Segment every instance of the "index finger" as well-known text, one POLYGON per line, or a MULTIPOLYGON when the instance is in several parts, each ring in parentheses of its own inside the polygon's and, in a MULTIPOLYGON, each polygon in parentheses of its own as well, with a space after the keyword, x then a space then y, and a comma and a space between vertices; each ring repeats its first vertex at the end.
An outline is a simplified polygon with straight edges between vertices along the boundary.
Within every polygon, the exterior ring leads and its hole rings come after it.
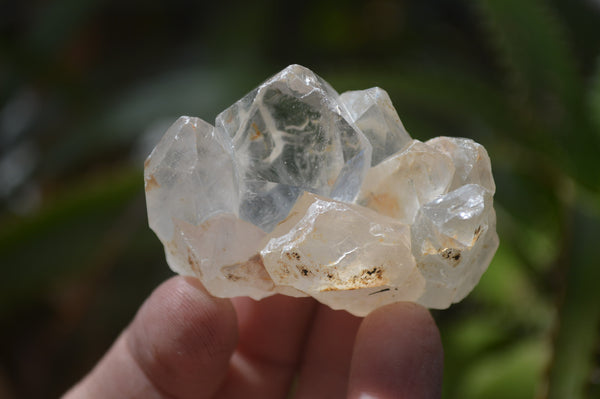
POLYGON ((247 298, 234 298, 232 301, 238 317, 239 335, 238 345, 232 358, 230 372, 226 382, 218 397, 225 398, 255 397, 264 399, 285 397, 289 390, 301 356, 308 330, 311 324, 316 303, 312 298, 296 298, 278 295, 257 301, 247 298))

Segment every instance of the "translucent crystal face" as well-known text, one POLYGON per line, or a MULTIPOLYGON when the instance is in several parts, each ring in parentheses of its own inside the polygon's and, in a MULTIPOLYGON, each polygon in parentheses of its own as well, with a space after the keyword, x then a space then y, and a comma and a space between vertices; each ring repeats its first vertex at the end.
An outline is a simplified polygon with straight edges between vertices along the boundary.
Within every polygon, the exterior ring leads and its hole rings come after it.
POLYGON ((349 91, 341 94, 339 100, 346 108, 349 112, 351 119, 356 125, 365 135, 368 139, 373 149, 372 153, 371 164, 373 166, 378 164, 386 158, 399 151, 412 140, 404 128, 397 114, 387 93, 378 87, 368 89, 359 91, 349 91))
POLYGON ((222 297, 247 296, 257 299, 277 293, 295 296, 311 296, 335 309, 344 309, 356 315, 365 315, 379 306, 398 301, 414 301, 433 308, 444 308, 464 298, 474 287, 492 259, 498 245, 493 204, 494 185, 489 158, 483 147, 469 139, 438 137, 423 143, 409 138, 385 90, 375 88, 338 94, 325 81, 304 67, 293 64, 268 80, 216 117, 215 127, 196 118, 181 117, 165 134, 146 162, 145 177, 149 224, 164 245, 168 263, 177 273, 199 277, 211 294, 222 297))
POLYGON ((213 215, 223 212, 237 214, 238 203, 237 192, 236 169, 229 149, 230 145, 227 137, 219 137, 211 125, 197 118, 181 117, 167 131, 146 162, 145 167, 145 184, 150 227, 154 230, 162 242, 169 242, 173 237, 175 220, 182 220, 194 225, 199 225, 213 215))
POLYGON ((216 130, 225 132, 231 137, 240 180, 240 217, 268 231, 287 216, 291 208, 303 191, 309 191, 320 195, 341 199, 353 199, 356 195, 363 177, 370 165, 371 147, 366 137, 347 118, 346 111, 338 102, 338 94, 324 81, 306 68, 293 65, 268 80, 217 117, 216 130))
POLYGON ((416 140, 412 140, 405 149, 388 158, 383 162, 369 170, 362 186, 357 202, 380 213, 393 217, 407 224, 412 224, 419 209, 442 194, 446 193, 454 177, 455 169, 451 159, 444 154, 416 140))

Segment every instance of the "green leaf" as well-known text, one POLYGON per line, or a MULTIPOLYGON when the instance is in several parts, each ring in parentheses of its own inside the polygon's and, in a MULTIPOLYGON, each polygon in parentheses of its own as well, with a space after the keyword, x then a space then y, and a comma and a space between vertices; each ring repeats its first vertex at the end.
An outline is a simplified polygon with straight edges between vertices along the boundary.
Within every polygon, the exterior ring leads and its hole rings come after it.
POLYGON ((550 92, 557 94, 563 106, 569 109, 576 107, 581 89, 576 70, 563 25, 546 2, 539 0, 486 0, 473 2, 482 17, 483 23, 495 48, 500 63, 506 67, 515 89, 528 96, 532 96, 539 101, 542 97, 550 92))
POLYGON ((518 323, 530 330, 533 329, 540 330, 549 324, 551 319, 551 311, 550 304, 544 300, 542 295, 529 277, 526 269, 513 252, 511 248, 501 243, 499 248, 491 264, 472 293, 471 298, 491 309, 504 315, 504 323, 518 323))
POLYGON ((558 329, 554 343, 553 359, 550 365, 549 382, 549 399, 575 398, 583 398, 592 375, 594 350, 597 349, 600 338, 598 328, 600 324, 600 291, 597 286, 600 281, 600 267, 598 267, 598 244, 600 240, 600 217, 580 208, 574 210, 570 251, 565 257, 571 264, 567 264, 565 294, 559 313, 557 323, 558 329))
POLYGON ((589 88, 588 101, 588 107, 592 123, 595 129, 596 137, 600 139, 600 57, 598 57, 595 72, 592 78, 591 83, 589 88))
POLYGON ((106 255, 124 243, 123 233, 139 224, 145 217, 143 204, 128 208, 136 196, 142 197, 143 178, 139 170, 121 170, 119 175, 107 174, 101 179, 91 179, 81 186, 65 190, 60 197, 50 202, 36 214, 22 220, 6 223, 0 231, 0 257, 5 266, 0 284, 0 314, 22 301, 26 302, 39 295, 51 285, 70 276, 86 272, 104 262, 106 255), (133 212, 137 223, 133 223, 129 216, 133 212))
POLYGON ((462 385, 455 397, 463 399, 528 399, 534 397, 539 388, 539 377, 542 373, 544 364, 548 354, 547 346, 539 339, 532 339, 515 344, 511 347, 492 353, 477 362, 473 362, 463 375, 462 385))
POLYGON ((598 190, 600 186, 600 170, 596 164, 596 158, 600 148, 600 140, 592 134, 584 106, 584 90, 574 62, 575 58, 571 52, 563 25, 547 4, 540 0, 486 0, 473 2, 480 15, 500 63, 504 65, 512 88, 516 95, 513 102, 521 105, 542 134, 537 134, 536 139, 543 142, 542 146, 550 157, 573 176, 579 183, 590 189, 598 190))
POLYGON ((444 398, 458 397, 456 392, 464 378, 466 369, 469 369, 471 364, 478 362, 488 353, 492 351, 497 347, 511 341, 515 335, 511 333, 515 326, 505 322, 507 317, 499 312, 487 312, 476 315, 464 315, 452 318, 445 323, 439 323, 444 347, 445 368, 444 383, 444 398))

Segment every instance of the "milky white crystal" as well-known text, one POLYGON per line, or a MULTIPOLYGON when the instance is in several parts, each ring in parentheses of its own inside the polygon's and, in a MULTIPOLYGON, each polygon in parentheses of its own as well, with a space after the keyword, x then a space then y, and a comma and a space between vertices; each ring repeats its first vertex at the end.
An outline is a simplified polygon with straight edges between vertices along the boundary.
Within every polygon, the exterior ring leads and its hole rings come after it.
POLYGON ((339 94, 319 76, 299 65, 290 65, 217 116, 214 126, 194 117, 181 117, 170 127, 145 163, 146 196, 150 226, 164 245, 168 264, 177 273, 198 277, 213 295, 221 297, 248 296, 257 299, 278 293, 294 296, 311 296, 330 307, 363 316, 379 306, 398 301, 414 301, 432 308, 445 308, 465 297, 478 282, 498 247, 493 200, 495 188, 488 155, 483 147, 469 139, 438 137, 424 143, 410 138, 385 92, 380 87, 339 94))

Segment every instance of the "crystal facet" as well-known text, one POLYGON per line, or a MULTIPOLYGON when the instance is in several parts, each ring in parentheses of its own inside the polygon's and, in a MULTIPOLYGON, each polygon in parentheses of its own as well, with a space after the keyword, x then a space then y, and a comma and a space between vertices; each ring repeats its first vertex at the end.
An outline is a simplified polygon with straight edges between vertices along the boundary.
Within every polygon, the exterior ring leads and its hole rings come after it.
POLYGON ((395 110, 387 93, 378 87, 368 89, 359 91, 350 91, 340 94, 339 101, 344 105, 348 111, 352 120, 368 139, 373 149, 371 161, 372 166, 376 165, 389 156, 401 150, 411 140, 395 110))
POLYGON ((361 317, 379 306, 398 301, 414 301, 433 308, 445 308, 465 297, 478 282, 498 247, 493 204, 494 185, 489 157, 482 146, 469 139, 438 137, 424 143, 410 138, 384 90, 376 88, 339 94, 315 73, 298 65, 290 65, 217 116, 215 126, 193 117, 181 117, 170 127, 147 160, 145 168, 146 193, 150 226, 164 245, 167 261, 176 273, 199 277, 211 294, 221 297, 248 296, 257 299, 278 293, 293 296, 311 296, 335 309, 344 309, 361 317))

